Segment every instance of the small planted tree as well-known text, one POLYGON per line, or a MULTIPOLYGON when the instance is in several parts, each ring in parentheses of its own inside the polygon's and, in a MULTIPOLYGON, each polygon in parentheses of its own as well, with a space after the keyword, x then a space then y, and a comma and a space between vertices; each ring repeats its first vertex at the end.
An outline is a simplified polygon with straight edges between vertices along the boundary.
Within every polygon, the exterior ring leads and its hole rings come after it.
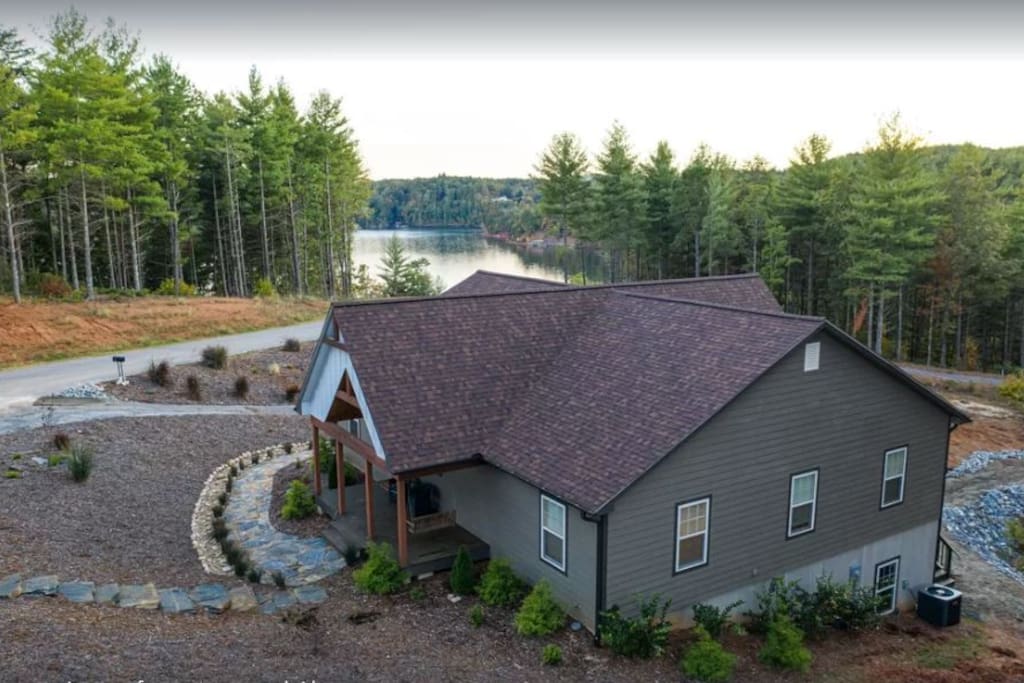
POLYGON ((540 636, 547 635, 556 631, 564 626, 566 617, 564 610, 554 599, 549 583, 542 579, 533 588, 524 600, 520 608, 515 614, 515 623, 517 630, 521 635, 534 636, 540 636))
POLYGON ((618 607, 613 605, 612 609, 601 613, 600 630, 602 643, 619 655, 634 658, 649 658, 661 655, 667 643, 670 625, 665 617, 672 601, 661 602, 659 596, 655 595, 646 600, 638 598, 639 615, 631 620, 622 616, 618 607))
POLYGON ((805 671, 809 668, 812 658, 810 651, 803 645, 804 635, 791 621, 788 616, 779 615, 769 624, 765 642, 759 654, 759 658, 764 662, 774 667, 801 671, 805 671))
POLYGON ((316 512, 316 503, 313 494, 307 485, 299 479, 293 480, 285 494, 285 500, 281 510, 281 516, 285 519, 300 519, 308 517, 316 512))
POLYGON ((460 546, 453 564, 449 580, 450 586, 453 593, 460 595, 470 595, 474 590, 476 581, 475 580, 472 561, 468 552, 465 546, 460 546))
POLYGON ((204 348, 201 355, 203 363, 209 367, 216 369, 222 369, 226 367, 228 358, 228 352, 226 347, 217 345, 204 348))
POLYGON ((67 458, 68 472, 73 481, 81 483, 87 480, 91 473, 93 466, 93 453, 91 449, 85 446, 79 445, 75 445, 69 450, 67 458))
POLYGON ((737 657, 726 651, 702 626, 696 626, 695 631, 698 640, 687 651, 680 663, 681 670, 687 677, 703 683, 721 683, 727 681, 732 677, 736 664, 737 657))
POLYGON ((477 587, 477 591, 482 601, 487 605, 511 607, 518 603, 525 593, 525 586, 522 580, 516 576, 507 559, 497 558, 490 561, 477 587))
POLYGON ((383 543, 376 543, 370 542, 367 546, 368 557, 365 563, 352 573, 356 586, 368 593, 377 594, 391 594, 400 590, 405 584, 408 578, 395 559, 390 545, 383 543))

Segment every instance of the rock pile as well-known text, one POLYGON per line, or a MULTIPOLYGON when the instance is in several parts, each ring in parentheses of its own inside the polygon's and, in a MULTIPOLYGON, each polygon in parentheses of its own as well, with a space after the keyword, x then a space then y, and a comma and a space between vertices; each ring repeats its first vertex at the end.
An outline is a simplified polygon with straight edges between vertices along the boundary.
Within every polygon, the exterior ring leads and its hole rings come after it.
POLYGON ((1010 519, 1024 517, 1024 485, 1017 484, 987 491, 971 504, 963 507, 946 506, 943 511, 943 521, 950 534, 959 542, 975 551, 986 561, 1002 573, 1024 585, 1024 574, 1013 567, 1010 561, 1012 554, 1007 537, 1006 524, 1010 519))
POLYGON ((1024 450, 1008 450, 999 452, 981 451, 976 451, 966 458, 955 468, 948 471, 946 475, 947 478, 957 478, 969 474, 974 474, 986 468, 991 462, 996 461, 1015 459, 1016 460, 1024 460, 1024 450))

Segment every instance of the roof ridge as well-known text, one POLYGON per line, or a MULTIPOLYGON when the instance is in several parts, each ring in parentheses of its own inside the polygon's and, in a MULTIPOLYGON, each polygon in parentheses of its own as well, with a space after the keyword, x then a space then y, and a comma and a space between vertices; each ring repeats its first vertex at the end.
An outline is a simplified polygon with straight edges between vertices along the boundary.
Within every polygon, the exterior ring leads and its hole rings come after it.
POLYGON ((473 274, 481 274, 505 278, 539 283, 561 287, 572 287, 573 285, 543 278, 534 277, 515 274, 504 273, 485 269, 477 269, 473 274))
POLYGON ((680 303, 703 307, 781 318, 819 322, 827 322, 826 318, 819 316, 811 316, 781 312, 766 311, 704 301, 658 295, 621 291, 615 288, 614 293, 624 296, 672 303, 680 303))

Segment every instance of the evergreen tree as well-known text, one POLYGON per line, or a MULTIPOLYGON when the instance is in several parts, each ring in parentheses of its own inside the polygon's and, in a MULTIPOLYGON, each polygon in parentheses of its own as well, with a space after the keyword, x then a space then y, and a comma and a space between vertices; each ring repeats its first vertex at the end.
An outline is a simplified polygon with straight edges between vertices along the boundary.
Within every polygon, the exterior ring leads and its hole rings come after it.
MULTIPOLYGON (((589 166, 586 153, 577 137, 570 133, 562 133, 555 136, 535 167, 538 189, 541 195, 540 211, 542 215, 556 222, 559 236, 565 247, 569 235, 580 231, 588 206, 590 190, 586 176, 589 166)), ((569 275, 567 268, 563 270, 564 281, 568 283, 569 275)))

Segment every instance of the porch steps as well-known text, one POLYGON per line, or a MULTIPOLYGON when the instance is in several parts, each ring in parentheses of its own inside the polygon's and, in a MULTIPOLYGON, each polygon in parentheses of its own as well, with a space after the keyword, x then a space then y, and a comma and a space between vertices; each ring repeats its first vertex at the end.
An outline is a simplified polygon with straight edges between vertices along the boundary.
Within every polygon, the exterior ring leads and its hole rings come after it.
POLYGON ((321 534, 329 543, 340 551, 344 551, 347 544, 341 532, 332 525, 326 527, 321 534))

